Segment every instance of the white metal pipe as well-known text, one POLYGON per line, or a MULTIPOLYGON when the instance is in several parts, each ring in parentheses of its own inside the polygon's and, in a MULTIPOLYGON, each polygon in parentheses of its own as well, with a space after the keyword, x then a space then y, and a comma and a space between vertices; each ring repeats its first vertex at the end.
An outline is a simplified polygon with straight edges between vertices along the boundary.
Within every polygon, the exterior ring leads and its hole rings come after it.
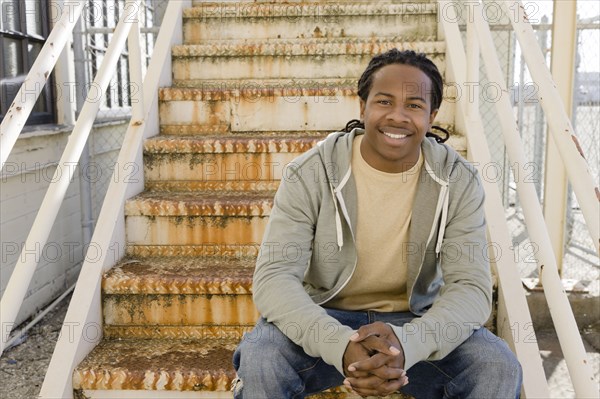
MULTIPOLYGON (((576 393, 578 397, 598 397, 597 385, 580 336, 573 313, 559 277, 556 262, 550 240, 534 185, 525 181, 527 161, 523 149, 523 145, 520 139, 506 85, 496 52, 489 27, 479 12, 475 12, 474 20, 481 46, 481 52, 489 79, 499 85, 501 90, 504 95, 495 103, 502 129, 508 154, 511 162, 515 167, 515 180, 519 197, 523 210, 528 231, 531 241, 539 247, 537 258, 539 269, 539 275, 544 287, 546 297, 558 337, 563 351, 576 393)), ((533 51, 528 47, 522 47, 525 53, 533 51)), ((532 44, 539 49, 537 41, 532 44)), ((538 84, 543 85, 548 83, 541 82, 538 84)))
POLYGON ((538 98, 546 116, 550 127, 550 131, 562 158, 570 182, 575 193, 594 244, 596 251, 600 254, 600 195, 600 191, 590 171, 560 96, 537 42, 536 38, 521 1, 517 0, 512 2, 500 2, 510 16, 515 9, 518 14, 510 18, 518 40, 522 49, 527 49, 523 54, 529 68, 530 73, 537 85, 538 92, 538 98))
MULTIPOLYGON (((498 294, 499 298, 497 323, 498 335, 506 341, 521 363, 523 371, 523 380, 522 393, 525 398, 549 398, 549 392, 537 341, 528 341, 521 338, 531 334, 532 322, 516 262, 513 256, 496 256, 492 263, 498 279, 498 294)), ((439 1, 440 7, 448 18, 440 18, 447 45, 446 49, 447 71, 453 75, 454 83, 460 88, 465 88, 467 65, 463 42, 458 25, 449 21, 457 21, 455 6, 457 2, 439 1)), ((491 163, 491 159, 480 113, 467 117, 468 98, 462 89, 463 95, 459 95, 455 116, 455 122, 458 126, 464 119, 464 130, 467 136, 468 154, 475 167, 480 170, 491 163)), ((499 247, 504 255, 511 252, 512 244, 510 233, 503 210, 502 198, 497 185, 493 180, 483 178, 482 183, 487 197, 484 204, 490 242, 499 247)))
POLYGON ((139 89, 134 91, 134 93, 131 97, 132 115, 132 120, 135 123, 143 123, 144 113, 144 103, 142 62, 145 62, 145 57, 142 56, 142 51, 140 43, 140 32, 139 19, 140 11, 136 16, 128 37, 129 63, 129 69, 130 83, 139 89))
POLYGON ((17 340, 19 340, 23 335, 37 324, 41 320, 63 300, 67 296, 74 290, 76 284, 74 284, 69 288, 55 300, 49 305, 21 330, 14 334, 13 338, 8 341, 5 349, 7 350, 13 346, 17 340))
MULTIPOLYGON (((573 108, 573 89, 575 77, 575 68, 577 49, 577 2, 555 1, 553 15, 561 17, 554 18, 552 31, 551 72, 554 77, 569 119, 571 119, 573 108)), ((547 136, 544 181, 544 197, 543 211, 556 257, 560 276, 562 273, 562 260, 564 255, 565 239, 565 228, 567 216, 567 209, 570 205, 568 198, 568 184, 567 174, 558 149, 551 134, 547 136)))
MULTIPOLYGON (((190 0, 171 1, 167 7, 159 35, 156 41, 151 60, 143 85, 144 101, 144 124, 138 125, 130 124, 125 136, 116 165, 125 165, 142 157, 142 143, 145 136, 158 132, 158 89, 162 86, 170 86, 172 77, 170 58, 172 46, 182 42, 182 9, 192 5, 190 0)), ((39 395, 42 399, 73 398, 72 379, 73 370, 93 348, 95 343, 86 338, 82 328, 77 328, 72 336, 62 333, 58 340, 39 395)), ((102 274, 105 269, 113 266, 118 259, 108 259, 104 250, 102 259, 84 262, 65 320, 65 325, 84 326, 86 322, 102 323, 100 299, 101 295, 100 291, 102 274)), ((106 195, 111 200, 106 200, 102 207, 95 232, 92 240, 101 248, 112 248, 114 244, 124 244, 124 201, 143 190, 143 179, 130 182, 117 178, 119 171, 115 170, 106 195)))
MULTIPOLYGON (((47 240, 75 170, 76 166, 93 125, 94 120, 100 106, 100 99, 105 93, 132 24, 126 13, 122 14, 115 30, 104 59, 92 86, 97 91, 96 98, 92 97, 94 90, 90 90, 87 98, 55 172, 52 181, 44 198, 27 239, 0 302, 0 325, 2 329, 2 337, 0 337, 0 354, 4 349, 6 342, 5 333, 10 332, 13 326, 47 240)), ((127 4, 139 5, 139 0, 128 0, 127 4)))
POLYGON ((466 36, 467 80, 468 86, 464 87, 464 90, 468 93, 467 96, 468 101, 466 110, 468 118, 479 114, 479 59, 480 55, 479 50, 479 46, 475 30, 472 23, 468 23, 466 36))
POLYGON ((0 169, 1 171, 38 98, 63 50, 84 7, 85 0, 74 0, 64 4, 64 8, 59 20, 49 35, 46 41, 7 112, 0 125, 0 169))

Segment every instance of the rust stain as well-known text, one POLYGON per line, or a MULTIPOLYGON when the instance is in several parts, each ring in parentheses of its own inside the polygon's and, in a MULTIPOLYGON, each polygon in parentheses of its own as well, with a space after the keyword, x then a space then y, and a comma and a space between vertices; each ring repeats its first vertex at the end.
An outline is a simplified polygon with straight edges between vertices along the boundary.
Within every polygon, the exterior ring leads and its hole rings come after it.
POLYGON ((246 325, 254 323, 258 318, 258 314, 250 294, 231 294, 227 295, 219 294, 163 294, 145 293, 141 294, 106 294, 103 299, 103 311, 106 325, 169 325, 173 326, 186 325, 246 325))
POLYGON ((238 259, 232 259, 216 257, 206 259, 172 258, 166 257, 138 260, 128 260, 110 270, 103 279, 102 286, 104 294, 141 294, 145 293, 162 294, 209 294, 218 295, 251 294, 254 259, 250 257, 238 259))
POLYGON ((120 389, 190 391, 198 390, 227 391, 235 374, 230 358, 237 342, 228 340, 177 341, 163 340, 134 341, 130 340, 102 342, 74 372, 73 381, 74 389, 120 389))
POLYGON ((582 157, 585 159, 585 156, 582 149, 580 144, 576 136, 575 135, 571 135, 571 137, 576 146, 577 149, 582 157))

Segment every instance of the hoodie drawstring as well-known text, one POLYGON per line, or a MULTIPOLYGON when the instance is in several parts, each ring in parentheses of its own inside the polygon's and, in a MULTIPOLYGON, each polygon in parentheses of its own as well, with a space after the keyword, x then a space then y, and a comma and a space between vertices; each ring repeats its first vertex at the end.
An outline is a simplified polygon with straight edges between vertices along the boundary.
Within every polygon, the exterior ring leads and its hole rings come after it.
POLYGON ((340 213, 339 215, 339 210, 337 202, 337 198, 332 184, 330 182, 329 184, 335 209, 335 215, 336 231, 337 243, 339 250, 340 251, 341 251, 343 244, 343 234, 340 213))
POLYGON ((439 257, 441 251, 443 236, 444 238, 445 227, 447 220, 449 204, 448 186, 447 184, 443 186, 444 194, 443 192, 444 197, 444 201, 442 209, 441 221, 437 239, 436 247, 435 249, 436 257, 439 257))

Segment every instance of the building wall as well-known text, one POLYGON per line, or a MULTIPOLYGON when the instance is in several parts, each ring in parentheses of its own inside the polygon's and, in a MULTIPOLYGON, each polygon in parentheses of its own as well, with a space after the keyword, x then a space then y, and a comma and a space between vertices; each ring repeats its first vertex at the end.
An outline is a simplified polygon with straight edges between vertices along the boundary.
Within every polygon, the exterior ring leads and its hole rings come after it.
MULTIPOLYGON (((20 324, 42 309, 76 281, 85 253, 81 215, 79 167, 75 169, 75 174, 70 184, 47 243, 38 255, 34 254, 35 248, 27 248, 28 252, 20 254, 54 174, 72 128, 47 126, 22 133, 15 145, 0 176, 0 295, 4 292, 19 256, 29 259, 33 257, 38 261, 37 268, 28 290, 16 322, 20 324)), ((91 166, 88 170, 92 189, 92 207, 95 220, 100 211, 127 125, 126 120, 96 125, 90 138, 91 166)))

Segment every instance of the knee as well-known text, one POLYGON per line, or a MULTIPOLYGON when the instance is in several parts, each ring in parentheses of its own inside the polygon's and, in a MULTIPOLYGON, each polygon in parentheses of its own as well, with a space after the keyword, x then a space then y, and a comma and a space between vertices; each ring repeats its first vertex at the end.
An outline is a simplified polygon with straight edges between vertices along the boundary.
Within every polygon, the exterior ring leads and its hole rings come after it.
POLYGON ((294 345, 277 327, 270 323, 265 322, 261 320, 251 332, 245 334, 236 350, 234 354, 233 362, 236 369, 240 375, 249 373, 258 372, 262 374, 269 368, 277 368, 281 361, 285 360, 287 351, 292 350, 288 347, 294 345))
POLYGON ((510 349, 504 340, 498 339, 498 342, 490 343, 489 351, 487 354, 486 367, 488 374, 489 381, 496 381, 498 392, 503 392, 502 397, 518 397, 521 388, 523 371, 519 361, 514 353, 510 349))

